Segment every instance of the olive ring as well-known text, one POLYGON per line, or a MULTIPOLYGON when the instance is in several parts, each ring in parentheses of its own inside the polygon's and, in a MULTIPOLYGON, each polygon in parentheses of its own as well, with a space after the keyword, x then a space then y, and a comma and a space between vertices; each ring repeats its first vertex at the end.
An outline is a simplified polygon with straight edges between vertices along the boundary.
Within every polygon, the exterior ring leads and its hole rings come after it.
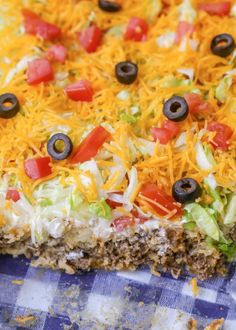
POLYGON ((198 198, 201 196, 202 190, 200 186, 197 181, 191 178, 184 178, 175 182, 172 188, 172 195, 176 201, 180 203, 193 202, 198 198))
POLYGON ((124 61, 116 64, 115 71, 116 77, 118 81, 122 84, 126 84, 127 85, 131 84, 136 80, 138 73, 138 67, 135 63, 128 61, 124 61))
POLYGON ((98 3, 99 8, 103 10, 103 11, 110 12, 116 12, 120 10, 121 8, 120 4, 118 4, 118 3, 107 0, 99 0, 98 3))
POLYGON ((177 96, 173 96, 164 103, 163 109, 163 113, 169 120, 177 122, 182 121, 188 116, 189 110, 188 105, 186 101, 183 97, 177 96))
POLYGON ((225 34, 220 34, 215 36, 212 40, 211 45, 211 49, 212 53, 221 57, 226 57, 231 54, 235 47, 235 42, 233 38, 230 34, 224 33, 225 34))
POLYGON ((63 160, 69 157, 72 152, 73 146, 71 139, 66 135, 62 133, 58 133, 56 134, 55 134, 48 140, 47 147, 48 154, 55 160, 63 160), (63 150, 58 150, 57 146, 56 148, 56 143, 58 142, 60 141, 64 142, 64 146, 63 150))
POLYGON ((20 106, 19 102, 17 98, 14 94, 10 93, 7 93, 0 95, 0 118, 8 119, 14 117, 18 112, 20 108, 20 106))

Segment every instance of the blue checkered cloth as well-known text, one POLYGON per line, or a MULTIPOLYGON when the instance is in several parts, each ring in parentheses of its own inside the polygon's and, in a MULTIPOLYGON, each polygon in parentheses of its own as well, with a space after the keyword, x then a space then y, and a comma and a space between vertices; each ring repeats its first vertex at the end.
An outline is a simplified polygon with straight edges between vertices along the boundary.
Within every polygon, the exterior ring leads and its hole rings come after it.
POLYGON ((224 330, 236 330, 236 274, 234 265, 230 265, 228 278, 217 277, 203 282, 199 281, 199 294, 195 299, 189 282, 191 278, 188 274, 183 275, 177 280, 172 278, 170 274, 165 273, 158 277, 151 274, 148 269, 142 268, 135 272, 116 272, 94 271, 70 275, 61 272, 32 267, 29 261, 24 258, 13 258, 9 256, 0 256, 0 329, 9 330, 15 329, 22 330, 26 329, 43 330, 77 330, 105 329, 176 330, 182 330, 187 329, 187 322, 191 316, 198 321, 201 330, 215 318, 225 318, 224 330), (29 317, 29 322, 22 322, 22 317, 29 317))

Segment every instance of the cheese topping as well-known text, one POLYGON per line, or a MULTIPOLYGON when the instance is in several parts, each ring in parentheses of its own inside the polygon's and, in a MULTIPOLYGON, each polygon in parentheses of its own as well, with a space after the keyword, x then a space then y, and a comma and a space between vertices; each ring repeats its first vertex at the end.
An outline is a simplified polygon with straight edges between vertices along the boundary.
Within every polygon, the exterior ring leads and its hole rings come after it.
MULTIPOLYGON (((110 193, 124 192, 123 204, 127 211, 131 210, 142 184, 150 182, 158 184, 169 195, 174 182, 183 177, 190 177, 201 183, 210 173, 214 173, 215 180, 223 189, 236 190, 236 86, 234 77, 235 61, 230 57, 224 58, 213 55, 210 50, 211 39, 217 34, 230 33, 236 41, 236 22, 233 6, 230 16, 210 16, 197 8, 202 1, 168 1, 168 7, 159 1, 144 1, 132 0, 122 1, 122 10, 118 13, 109 15, 98 8, 97 1, 63 1, 3 0, 1 4, 0 23, 1 46, 0 51, 0 94, 11 92, 18 97, 21 107, 20 112, 13 119, 0 119, 1 140, 0 157, 0 170, 2 177, 7 173, 7 178, 2 184, 0 203, 1 210, 0 225, 7 232, 12 228, 27 224, 31 227, 32 239, 35 243, 45 237, 46 233, 54 237, 62 236, 70 224, 70 218, 87 221, 95 216, 86 211, 90 204, 107 198, 110 193), (47 156, 47 142, 52 133, 63 132, 69 135, 75 147, 79 145, 93 128, 100 124, 111 133, 111 140, 107 141, 97 155, 86 163, 73 165, 66 160, 52 162, 52 175, 33 181, 27 176, 24 169, 24 161, 31 158, 47 156), (21 11, 22 7, 27 7, 47 21, 60 27, 62 31, 60 42, 67 48, 68 57, 64 63, 53 61, 54 81, 30 87, 26 80, 26 68, 33 59, 42 58, 53 43, 36 36, 28 34, 24 31, 21 11), (182 96, 189 92, 200 93, 210 107, 196 115, 190 115, 180 125, 180 134, 165 145, 153 141, 150 131, 151 127, 161 127, 166 119, 162 114, 163 101, 174 95, 182 96), (211 160, 203 146, 209 146, 215 134, 207 130, 207 123, 214 121, 230 126, 234 131, 227 150, 212 149, 211 160), (64 92, 64 86, 86 78, 91 84, 95 93, 92 102, 76 102, 68 98, 64 92), (87 53, 80 45, 78 34, 92 22, 103 31, 102 43, 94 53, 87 53), (142 42, 124 41, 123 33, 130 18, 135 16, 142 18, 150 25, 146 40, 142 42), (139 76, 135 83, 124 87, 116 80, 114 69, 117 62, 131 60, 139 66, 139 76), (195 26, 191 41, 184 37, 180 45, 175 44, 175 35, 179 21, 185 21, 195 26), (10 208, 5 206, 5 195, 8 188, 14 186, 20 191, 21 200, 10 203, 10 208), (219 88, 230 73, 231 80, 220 99, 215 97, 219 88)), ((106 227, 110 226, 112 219, 104 221, 106 227)), ((144 203, 150 209, 151 204, 144 203)))

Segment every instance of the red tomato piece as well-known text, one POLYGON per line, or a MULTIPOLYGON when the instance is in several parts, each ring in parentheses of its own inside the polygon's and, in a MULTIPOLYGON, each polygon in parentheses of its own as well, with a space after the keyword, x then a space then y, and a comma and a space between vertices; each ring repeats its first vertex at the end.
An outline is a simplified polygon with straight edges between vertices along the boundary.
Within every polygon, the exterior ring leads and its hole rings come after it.
POLYGON ((178 124, 177 123, 170 120, 166 120, 163 124, 163 128, 168 130, 171 137, 172 138, 176 137, 179 133, 180 132, 180 128, 178 124))
POLYGON ((100 46, 102 39, 102 31, 96 25, 92 25, 86 29, 81 33, 78 34, 81 46, 89 53, 91 53, 95 52, 98 47, 100 46))
POLYGON ((214 15, 223 16, 229 15, 231 8, 231 3, 227 1, 226 2, 210 3, 206 3, 200 4, 198 8, 206 12, 210 15, 214 15))
POLYGON ((90 102, 92 101, 94 92, 92 87, 89 81, 87 80, 81 80, 77 82, 69 85, 65 88, 65 91, 67 95, 71 100, 76 101, 86 102, 90 102))
POLYGON ((177 27, 176 35, 175 39, 175 43, 178 44, 179 44, 186 35, 188 38, 189 36, 190 38, 194 31, 194 26, 191 24, 185 21, 180 21, 177 27))
POLYGON ((208 124, 208 130, 211 131, 216 132, 216 133, 213 139, 212 144, 215 148, 220 148, 225 151, 226 150, 227 150, 229 145, 229 141, 232 136, 234 132, 229 126, 221 123, 216 122, 212 122, 208 124))
POLYGON ((22 9, 22 13, 24 20, 24 25, 26 33, 34 35, 37 35, 46 40, 50 40, 50 41, 60 37, 61 35, 61 30, 55 25, 47 22, 42 19, 38 15, 31 11, 27 9, 22 9))
POLYGON ((61 63, 64 63, 66 59, 67 55, 67 49, 62 45, 58 44, 50 47, 46 53, 46 55, 47 59, 53 61, 53 60, 57 61, 61 63))
POLYGON ((20 199, 20 195, 18 191, 14 189, 10 189, 12 188, 8 189, 6 196, 6 200, 11 200, 15 202, 16 202, 20 199))
POLYGON ((202 98, 202 96, 196 93, 188 93, 184 95, 184 97, 187 103, 189 108, 189 112, 193 114, 202 111, 206 110, 209 108, 209 104, 205 101, 202 98))
POLYGON ((43 157, 41 158, 36 158, 25 160, 24 165, 25 171, 28 177, 32 179, 39 179, 47 176, 53 173, 50 165, 51 159, 50 157, 43 157))
MULTIPOLYGON (((106 202, 112 209, 116 209, 115 208, 123 205, 122 203, 114 201, 108 198, 107 200, 106 198, 106 202)), ((124 193, 122 192, 116 192, 116 194, 121 195, 124 193)))
POLYGON ((38 84, 42 82, 46 82, 50 81, 54 79, 54 75, 53 70, 50 63, 47 59, 36 59, 28 63, 27 76, 27 83, 30 85, 34 85, 38 84))
POLYGON ((165 128, 161 128, 153 127, 155 128, 151 128, 151 133, 154 139, 154 141, 158 141, 157 140, 162 144, 167 144, 171 139, 171 134, 169 130, 165 128))
POLYGON ((137 17, 132 17, 128 23, 124 36, 125 40, 142 41, 146 40, 148 29, 148 25, 145 20, 142 19, 137 17))
POLYGON ((176 210, 177 212, 170 218, 172 219, 176 218, 182 215, 183 213, 181 206, 178 206, 175 202, 172 196, 167 195, 164 191, 162 191, 156 184, 150 183, 146 183, 148 184, 145 184, 141 187, 140 194, 161 205, 163 207, 158 207, 158 206, 150 202, 148 202, 153 209, 161 216, 165 216, 171 211, 176 210), (161 208, 164 207, 165 209, 161 208))
POLYGON ((131 213, 135 219, 137 219, 139 223, 143 224, 144 223, 149 220, 149 218, 144 216, 137 211, 137 209, 133 208, 131 212, 131 213))
POLYGON ((85 139, 79 146, 73 156, 71 160, 71 164, 80 163, 90 160, 93 157, 95 156, 106 140, 108 140, 110 136, 110 133, 106 131, 106 129, 101 126, 97 126, 99 127, 94 128, 85 139))
POLYGON ((133 217, 129 216, 122 216, 118 218, 113 221, 112 226, 115 227, 116 231, 119 232, 123 231, 126 228, 130 226, 134 225, 133 217))

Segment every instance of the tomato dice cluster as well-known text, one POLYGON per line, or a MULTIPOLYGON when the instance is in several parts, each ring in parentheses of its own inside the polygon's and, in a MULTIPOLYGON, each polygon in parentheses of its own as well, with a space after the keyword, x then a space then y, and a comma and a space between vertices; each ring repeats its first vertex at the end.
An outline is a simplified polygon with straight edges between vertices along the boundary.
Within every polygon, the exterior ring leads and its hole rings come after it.
POLYGON ((208 102, 204 101, 202 98, 202 96, 196 93, 188 93, 184 95, 184 97, 188 105, 189 111, 191 114, 195 114, 201 112, 201 111, 205 111, 210 108, 208 102))
POLYGON ((175 122, 168 120, 166 120, 163 124, 161 128, 159 128, 155 127, 151 129, 151 133, 154 140, 154 141, 158 141, 157 140, 162 144, 166 144, 172 139, 178 135, 180 130, 179 125, 175 122))
POLYGON ((142 186, 140 190, 140 194, 151 200, 148 202, 158 215, 163 216, 167 216, 170 211, 176 210, 175 214, 174 215, 169 218, 173 219, 177 218, 183 214, 183 212, 182 207, 178 205, 175 201, 172 196, 170 196, 167 194, 155 184, 151 183, 147 183, 142 186), (161 205, 160 206, 160 207, 156 204, 155 203, 156 202, 161 205), (152 200, 154 203, 151 202, 152 200))
POLYGON ((59 28, 55 25, 47 22, 42 19, 38 15, 31 11, 27 9, 23 9, 22 12, 24 21, 23 22, 26 33, 39 36, 45 40, 47 40, 51 41, 60 38, 61 34, 61 29, 59 28))
POLYGON ((214 148, 219 148, 225 151, 226 150, 228 149, 229 145, 229 141, 231 138, 234 132, 228 125, 216 122, 210 122, 207 127, 209 131, 215 132, 215 135, 211 143, 212 144, 214 148))

